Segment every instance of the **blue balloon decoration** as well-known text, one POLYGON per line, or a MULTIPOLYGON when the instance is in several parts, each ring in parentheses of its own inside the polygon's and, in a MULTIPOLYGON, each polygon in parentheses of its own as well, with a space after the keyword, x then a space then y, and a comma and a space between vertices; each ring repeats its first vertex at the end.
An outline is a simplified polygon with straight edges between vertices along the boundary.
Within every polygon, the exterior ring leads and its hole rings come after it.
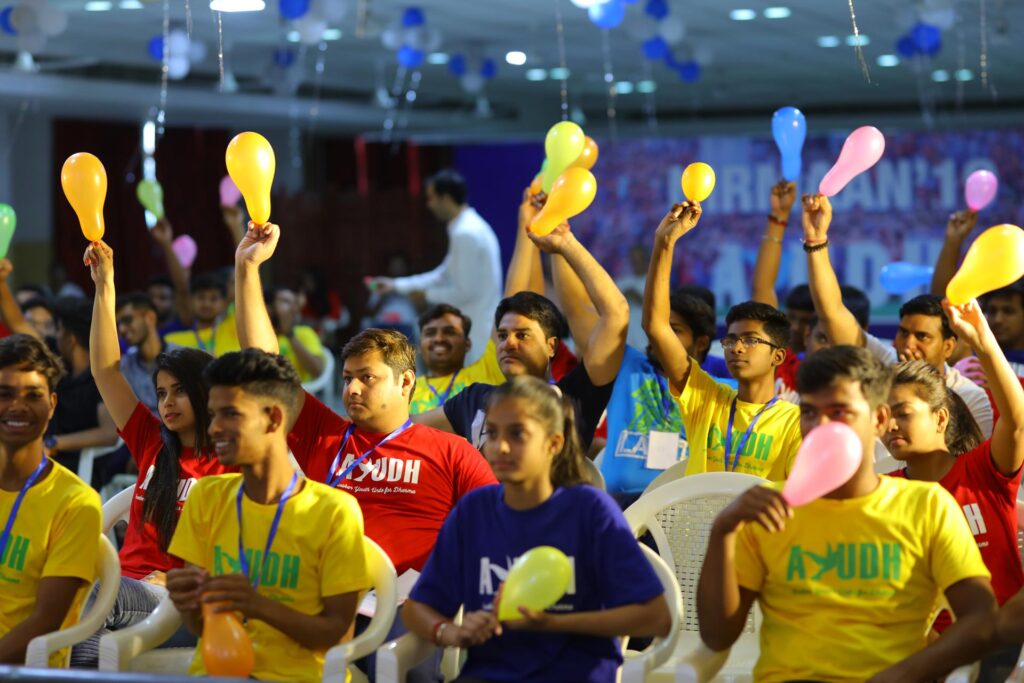
POLYGON ((637 0, 621 0, 625 3, 624 4, 630 5, 635 4, 639 1, 637 0))
POLYGON ((669 12, 669 8, 666 0, 647 0, 644 11, 649 16, 658 21, 660 21, 668 16, 669 12))
POLYGON ((164 43, 162 35, 157 35, 150 39, 147 46, 148 53, 151 58, 157 61, 162 61, 164 56, 164 43))
POLYGON ((274 50, 273 57, 274 63, 279 67, 285 69, 289 68, 294 64, 296 56, 295 52, 289 48, 279 48, 274 50))
POLYGON ((480 71, 480 75, 487 80, 493 79, 497 73, 497 64, 493 59, 489 58, 483 60, 480 71))
POLYGON ((679 65, 678 70, 681 79, 687 83, 696 83, 700 78, 702 70, 700 64, 694 61, 688 61, 679 65))
POLYGON ((300 18, 309 12, 310 0, 279 0, 279 9, 281 16, 286 19, 293 20, 300 18))
POLYGON ((669 68, 673 70, 678 70, 681 65, 681 63, 676 60, 673 53, 669 49, 666 53, 663 58, 664 64, 669 68))
POLYGON ((894 295, 902 295, 918 287, 928 285, 932 280, 934 268, 930 266, 918 265, 905 262, 893 262, 883 267, 879 274, 880 283, 887 292, 894 295))
POLYGON ((801 111, 795 107, 787 106, 776 111, 772 118, 772 134, 780 153, 782 161, 782 175, 788 181, 795 181, 799 178, 802 168, 801 152, 806 138, 806 122, 805 117, 801 111))
POLYGON ((11 14, 13 10, 13 6, 9 6, 0 10, 0 30, 10 35, 16 35, 17 31, 13 27, 10 22, 11 14))
POLYGON ((664 59, 669 53, 669 46, 661 36, 655 36, 643 42, 642 47, 645 58, 655 61, 664 59))
POLYGON ((597 5, 593 5, 588 8, 588 15, 591 21, 597 26, 604 29, 613 29, 620 25, 623 20, 625 11, 625 7, 621 0, 609 0, 597 5))
POLYGON ((941 49, 942 42, 941 37, 941 31, 936 27, 919 21, 911 30, 910 35, 918 51, 923 54, 929 56, 934 56, 938 54, 941 49))
POLYGON ((425 24, 425 19, 423 11, 419 7, 409 6, 403 12, 401 23, 404 28, 412 28, 425 24))
POLYGON ((896 44, 896 50, 899 55, 904 58, 909 59, 913 57, 917 54, 917 44, 911 35, 907 34, 899 38, 896 44))
POLYGON ((449 72, 456 77, 461 77, 465 75, 467 71, 466 61, 464 56, 460 54, 456 54, 450 57, 448 65, 449 72))
POLYGON ((424 52, 407 45, 403 45, 397 52, 397 62, 403 67, 412 69, 420 66, 424 60, 424 52))

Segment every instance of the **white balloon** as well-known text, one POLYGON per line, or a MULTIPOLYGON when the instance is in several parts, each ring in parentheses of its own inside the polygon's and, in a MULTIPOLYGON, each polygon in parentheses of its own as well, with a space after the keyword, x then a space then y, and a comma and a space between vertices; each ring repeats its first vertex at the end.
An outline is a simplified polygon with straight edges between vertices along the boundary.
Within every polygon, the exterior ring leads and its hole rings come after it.
POLYGON ((39 9, 38 19, 40 28, 47 36, 56 36, 61 34, 67 29, 69 20, 66 12, 54 6, 47 4, 42 4, 39 9))
POLYGON ((293 26, 299 35, 300 43, 307 45, 316 45, 322 40, 323 34, 327 29, 327 22, 320 18, 306 15, 294 21, 293 26))
POLYGON ((397 50, 402 46, 404 38, 404 32, 398 27, 393 25, 386 28, 381 35, 381 41, 384 47, 393 51, 397 50))
POLYGON ((42 52, 46 45, 46 36, 40 31, 34 31, 30 32, 19 32, 16 38, 17 48, 22 51, 34 54, 42 52))
POLYGON ((312 4, 310 12, 324 19, 329 23, 337 23, 343 21, 348 13, 348 7, 344 0, 315 0, 312 4))
POLYGON ((167 40, 167 51, 170 58, 181 57, 187 60, 189 51, 190 43, 191 42, 187 33, 180 29, 175 29, 169 32, 167 40))
POLYGON ((12 9, 9 20, 11 25, 19 34, 24 33, 32 33, 36 32, 40 29, 39 20, 36 8, 25 4, 19 4, 12 9))
POLYGON ((168 77, 173 80, 182 80, 188 75, 190 68, 190 63, 187 56, 177 56, 168 58, 168 77))
POLYGON ((428 38, 428 31, 426 26, 422 25, 410 28, 404 30, 403 44, 407 45, 417 50, 423 51, 426 50, 428 38))
POLYGON ((605 2, 607 0, 571 0, 572 4, 577 7, 584 10, 588 9, 592 6, 605 2))
POLYGON ((949 8, 927 9, 922 9, 920 13, 921 20, 942 30, 948 30, 952 28, 956 22, 956 12, 954 8, 949 8))
POLYGON ((479 93, 483 88, 485 84, 485 80, 479 73, 467 73, 461 77, 461 86, 466 92, 473 93, 479 93))
POLYGON ((685 25, 682 19, 677 16, 669 16, 660 22, 658 26, 658 34, 670 45, 675 45, 681 42, 685 36, 685 25))

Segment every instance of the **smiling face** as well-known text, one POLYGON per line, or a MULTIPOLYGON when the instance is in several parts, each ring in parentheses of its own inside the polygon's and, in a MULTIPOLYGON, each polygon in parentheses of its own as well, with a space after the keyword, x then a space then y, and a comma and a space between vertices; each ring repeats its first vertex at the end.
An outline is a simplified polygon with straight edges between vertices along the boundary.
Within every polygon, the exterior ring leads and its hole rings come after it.
POLYGON ((189 396, 177 378, 166 370, 158 370, 156 377, 156 390, 158 411, 162 422, 171 431, 179 433, 195 429, 195 415, 189 396))
POLYGON ((487 412, 485 427, 485 439, 482 450, 499 482, 506 484, 526 484, 550 478, 552 459, 561 451, 564 441, 563 434, 549 434, 542 423, 534 418, 525 399, 519 398, 503 398, 492 405, 487 412))
POLYGON ((284 417, 283 409, 267 398, 250 393, 240 386, 212 386, 209 393, 209 409, 210 421, 208 432, 218 459, 224 466, 237 466, 250 465, 261 462, 275 438, 285 438, 281 433, 284 417))
POLYGON ((919 314, 903 315, 900 320, 893 346, 903 358, 923 360, 936 368, 944 371, 945 364, 956 346, 956 338, 943 338, 942 319, 936 316, 919 314))
POLYGON ((891 413, 889 427, 883 438, 883 442, 891 455, 898 460, 904 461, 919 453, 930 453, 946 450, 945 434, 949 424, 950 413, 944 407, 933 411, 927 402, 920 397, 913 384, 901 384, 893 387, 890 393, 889 402, 891 413))
POLYGON ((420 330, 420 352, 425 366, 430 374, 440 376, 452 374, 463 367, 469 344, 461 318, 453 313, 445 313, 444 315, 429 321, 420 330))
POLYGON ((41 438, 53 414, 57 402, 56 394, 50 392, 46 377, 37 371, 27 371, 16 366, 9 366, 0 370, 0 443, 7 451, 13 451, 41 438))
POLYGON ((541 378, 546 376, 550 361, 555 355, 557 339, 553 337, 547 337, 539 323, 518 313, 509 312, 502 317, 497 329, 497 353, 499 366, 506 378, 522 375, 529 375, 541 378))

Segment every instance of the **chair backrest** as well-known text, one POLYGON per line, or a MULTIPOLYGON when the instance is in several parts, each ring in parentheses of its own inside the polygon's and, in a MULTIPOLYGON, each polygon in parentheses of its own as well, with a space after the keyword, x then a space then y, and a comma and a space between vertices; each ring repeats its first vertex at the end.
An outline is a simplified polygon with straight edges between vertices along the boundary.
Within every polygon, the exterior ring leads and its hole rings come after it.
POLYGON ((603 491, 606 491, 606 484, 603 476, 597 465, 592 461, 586 458, 583 458, 584 468, 583 474, 588 480, 591 485, 603 491))
POLYGON ((102 511, 102 515, 103 533, 108 534, 111 532, 115 524, 120 521, 127 521, 129 518, 131 504, 134 494, 135 486, 133 485, 124 489, 103 504, 102 511))
POLYGON ((101 628, 111 610, 114 606, 120 585, 121 569, 117 552, 107 538, 101 534, 98 538, 99 549, 96 562, 96 575, 99 582, 99 589, 91 606, 83 611, 77 623, 69 628, 34 638, 29 644, 26 651, 26 666, 40 668, 48 668, 50 655, 57 651, 84 641, 101 628))
MULTIPOLYGON (((682 594, 673 569, 651 548, 641 545, 642 550, 662 584, 670 613, 672 624, 668 637, 656 638, 642 653, 628 651, 623 652, 625 659, 623 670, 622 681, 644 680, 644 674, 664 664, 675 651, 685 610, 682 594), (635 668, 639 670, 634 673, 635 668)), ((629 639, 622 639, 624 648, 629 639)))
POLYGON ((303 383, 304 390, 311 394, 315 395, 324 403, 328 405, 333 401, 335 392, 334 389, 336 361, 330 349, 324 348, 323 355, 325 362, 323 371, 315 378, 303 383))
POLYGON ((87 448, 80 451, 77 473, 78 477, 88 485, 92 486, 92 478, 95 460, 98 458, 118 450, 124 443, 122 439, 118 438, 112 446, 87 448))
MULTIPOLYGON (((639 538, 646 532, 650 533, 659 554, 673 570, 682 593, 684 604, 695 605, 697 586, 712 524, 718 513, 741 493, 754 486, 765 483, 766 480, 752 475, 724 472, 691 475, 668 483, 641 497, 623 513, 634 533, 639 538)), ((698 632, 696 609, 687 611, 682 622, 682 631, 698 632)), ((757 627, 755 616, 756 610, 751 610, 744 632, 754 632, 757 627)))
POLYGON ((681 460, 664 470, 651 481, 644 490, 642 495, 646 495, 652 491, 670 482, 678 480, 682 478, 686 475, 686 469, 688 464, 688 460, 681 460))

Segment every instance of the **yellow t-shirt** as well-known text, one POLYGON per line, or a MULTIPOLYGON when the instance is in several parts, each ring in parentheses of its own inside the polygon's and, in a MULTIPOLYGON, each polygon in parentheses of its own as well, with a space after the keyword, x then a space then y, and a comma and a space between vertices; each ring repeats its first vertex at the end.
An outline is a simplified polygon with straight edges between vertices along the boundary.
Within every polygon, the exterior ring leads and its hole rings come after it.
MULTIPOLYGON (((370 584, 364 550, 363 522, 360 508, 352 495, 306 478, 303 489, 287 501, 257 592, 302 613, 316 616, 323 611, 323 597, 365 590, 370 584)), ((238 474, 208 476, 198 480, 190 492, 168 552, 214 575, 240 573, 236 498, 243 476, 238 474)), ((306 649, 284 633, 259 620, 249 619, 245 627, 252 641, 255 655, 254 677, 262 680, 316 682, 321 680, 325 652, 306 649)), ((277 504, 261 505, 243 497, 244 545, 252 573, 260 571, 261 559, 277 504)), ((189 671, 190 675, 204 675, 201 638, 189 671)))
MULTIPOLYGON (((730 470, 780 481, 787 477, 802 440, 799 423, 799 407, 781 399, 761 414, 740 455, 738 465, 733 465, 735 454, 748 428, 755 417, 767 405, 737 401, 730 454, 730 470)), ((687 474, 725 471, 725 439, 731 407, 738 392, 727 385, 718 383, 704 370, 692 362, 688 381, 678 401, 689 444, 687 474)))
MULTIPOLYGON (((737 537, 735 563, 739 585, 758 592, 764 619, 760 634, 760 655, 753 676, 760 683, 794 680, 863 681, 927 646, 926 632, 941 592, 965 578, 990 576, 955 498, 937 484, 881 476, 878 488, 867 496, 845 500, 819 499, 796 510, 783 531, 771 534, 758 524, 744 524, 737 537)), ((781 490, 780 482, 770 486, 781 490)))
POLYGON ((203 350, 218 358, 227 353, 241 350, 240 344, 237 333, 235 314, 233 310, 212 327, 201 330, 190 329, 167 334, 164 338, 166 342, 183 347, 203 350))
MULTIPOLYGON (((23 499, 0 563, 0 638, 31 615, 35 606, 40 580, 50 577, 76 577, 84 580, 60 628, 67 628, 78 622, 83 603, 94 581, 102 516, 99 494, 68 470, 54 461, 47 475, 30 488, 23 499)), ((18 491, 0 491, 0 525, 6 524, 17 496, 18 491)), ((66 648, 50 656, 49 666, 61 668, 65 666, 69 652, 66 648)))
MULTIPOLYGON (((308 351, 323 358, 324 350, 318 334, 313 328, 305 325, 296 325, 293 330, 296 338, 308 351)), ((285 335, 278 335, 280 354, 288 360, 300 375, 301 381, 306 382, 316 378, 301 367, 298 360, 291 342, 285 335)))
POLYGON ((434 409, 441 405, 441 397, 450 398, 456 395, 468 386, 476 383, 495 384, 504 384, 505 378, 498 364, 494 342, 490 340, 481 357, 474 363, 461 369, 455 376, 451 375, 428 378, 424 376, 417 377, 410 413, 414 415, 434 409), (445 396, 450 384, 451 389, 445 396))

